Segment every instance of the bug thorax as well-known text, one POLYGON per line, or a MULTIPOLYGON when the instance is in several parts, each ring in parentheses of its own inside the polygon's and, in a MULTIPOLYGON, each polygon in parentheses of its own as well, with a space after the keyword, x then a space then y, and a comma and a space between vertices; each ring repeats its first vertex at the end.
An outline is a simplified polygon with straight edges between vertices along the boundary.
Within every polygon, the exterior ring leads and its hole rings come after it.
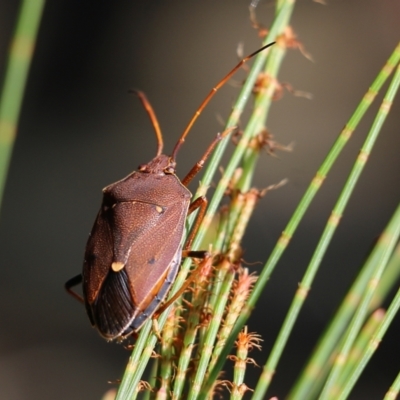
POLYGON ((169 156, 162 154, 152 159, 149 163, 141 165, 138 168, 140 172, 160 175, 171 174, 175 173, 176 162, 169 156))

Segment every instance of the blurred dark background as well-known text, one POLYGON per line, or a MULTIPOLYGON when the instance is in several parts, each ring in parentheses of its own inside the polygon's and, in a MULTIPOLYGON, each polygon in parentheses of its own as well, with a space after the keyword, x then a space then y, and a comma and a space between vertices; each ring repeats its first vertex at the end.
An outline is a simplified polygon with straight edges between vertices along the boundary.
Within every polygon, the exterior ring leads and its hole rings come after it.
MULTIPOLYGON (((80 272, 85 244, 101 200, 101 188, 124 176, 155 155, 156 144, 152 128, 137 98, 127 93, 129 88, 139 88, 146 92, 156 111, 162 127, 168 152, 201 101, 216 82, 236 64, 238 43, 243 42, 246 54, 260 47, 260 40, 249 22, 248 1, 146 1, 124 2, 60 0, 46 5, 30 74, 1 214, 0 233, 1 274, 0 287, 0 398, 9 400, 30 399, 99 399, 109 387, 106 381, 120 378, 129 354, 121 345, 107 343, 91 328, 83 307, 64 293, 63 285, 66 280, 80 272)), ((268 127, 281 144, 295 143, 294 153, 282 153, 276 158, 263 154, 254 184, 261 188, 288 177, 288 185, 270 193, 260 202, 243 244, 247 262, 264 262, 314 174, 336 137, 399 40, 400 3, 396 0, 328 1, 326 6, 307 0, 301 0, 295 7, 292 25, 306 49, 316 61, 312 63, 295 50, 289 51, 279 77, 281 81, 313 94, 312 101, 286 93, 273 107, 268 127)), ((388 221, 399 201, 400 103, 397 99, 326 257, 278 369, 269 394, 284 397, 333 311, 357 272, 371 245, 388 221)), ((263 352, 250 355, 263 364, 343 183, 366 134, 382 96, 378 100, 351 140, 299 228, 289 248, 268 284, 254 318, 249 321, 249 330, 263 334, 263 352)), ((239 88, 229 84, 220 91, 199 120, 178 157, 180 177, 186 173, 221 128, 216 116, 227 117, 239 88)), ((381 398, 398 372, 400 323, 397 319, 352 395, 352 399, 381 398)), ((17 2, 1 1, 0 6, 0 71, 3 76, 7 51, 18 9, 17 2)), ((268 26, 274 11, 273 2, 262 0, 257 9, 258 20, 268 26)), ((249 366, 248 386, 253 386, 260 370, 249 366)), ((239 72, 234 81, 241 83, 245 72, 239 72)), ((257 272, 261 263, 249 267, 257 272)))

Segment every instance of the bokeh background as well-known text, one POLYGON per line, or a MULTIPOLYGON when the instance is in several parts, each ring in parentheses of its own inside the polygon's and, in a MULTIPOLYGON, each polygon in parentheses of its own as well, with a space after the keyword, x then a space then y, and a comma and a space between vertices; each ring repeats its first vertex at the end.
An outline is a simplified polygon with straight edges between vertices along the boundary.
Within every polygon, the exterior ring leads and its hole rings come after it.
MULTIPOLYGON (((64 281, 80 272, 85 244, 101 200, 101 188, 125 175, 154 156, 156 147, 154 135, 146 114, 135 97, 127 93, 129 88, 139 88, 146 92, 156 111, 162 127, 168 152, 200 102, 212 87, 237 61, 236 48, 242 42, 246 54, 258 48, 261 42, 249 21, 248 1, 147 1, 123 2, 60 0, 46 5, 26 92, 17 139, 8 178, 0 224, 0 398, 9 400, 32 399, 98 399, 109 387, 106 381, 120 378, 129 354, 121 345, 107 343, 91 328, 82 306, 64 293, 64 281)), ((254 184, 261 188, 288 177, 290 183, 261 200, 244 242, 245 258, 254 272, 260 269, 315 172, 341 129, 399 40, 400 2, 396 0, 328 1, 326 6, 309 0, 300 0, 295 8, 292 25, 306 49, 315 59, 311 62, 295 50, 289 51, 279 78, 297 89, 312 93, 313 99, 309 100, 286 93, 273 107, 268 127, 281 144, 295 143, 295 152, 261 157, 254 184)), ((372 156, 323 263, 278 369, 270 394, 284 398, 317 338, 355 275, 371 245, 387 222, 398 203, 400 191, 400 99, 397 99, 372 156)), ((262 300, 249 324, 249 330, 263 334, 263 352, 251 354, 260 364, 264 362, 332 207, 371 122, 375 105, 352 139, 311 208, 266 288, 262 300)), ((178 173, 184 176, 221 127, 217 115, 226 118, 244 75, 243 70, 213 100, 196 125, 179 155, 178 173)), ((400 323, 397 319, 352 395, 352 399, 381 398, 398 372, 400 323)), ((0 71, 3 76, 7 51, 18 9, 18 2, 2 1, 0 5, 0 71)), ((273 14, 273 1, 261 1, 257 10, 258 20, 268 26, 273 14)), ((249 366, 248 386, 252 386, 260 370, 249 366)))

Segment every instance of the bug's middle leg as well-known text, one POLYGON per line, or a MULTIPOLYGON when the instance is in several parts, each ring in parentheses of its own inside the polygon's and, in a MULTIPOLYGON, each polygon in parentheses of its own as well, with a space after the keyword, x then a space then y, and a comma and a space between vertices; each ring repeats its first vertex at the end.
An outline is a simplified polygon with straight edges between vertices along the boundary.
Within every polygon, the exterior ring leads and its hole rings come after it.
MULTIPOLYGON (((204 217, 206 209, 208 203, 206 198, 203 196, 198 198, 190 204, 188 215, 199 208, 199 212, 197 216, 192 229, 185 244, 184 248, 182 251, 182 257, 185 258, 189 257, 192 258, 203 259, 202 264, 207 266, 207 263, 212 262, 212 257, 208 251, 194 251, 190 249, 193 240, 204 217)), ((173 303, 180 297, 192 282, 197 274, 204 268, 200 265, 191 275, 185 282, 177 292, 160 307, 154 315, 155 319, 173 303)))
MULTIPOLYGON (((204 217, 208 203, 206 196, 201 196, 191 203, 189 207, 188 215, 195 211, 199 209, 198 215, 197 215, 192 228, 189 234, 184 247, 184 251, 188 251, 191 247, 192 242, 198 231, 201 223, 204 217)), ((186 255, 186 257, 191 257, 190 255, 186 255)), ((199 257, 194 256, 195 259, 199 257)))
MULTIPOLYGON (((183 294, 199 273, 205 269, 208 269, 213 259, 209 252, 205 251, 190 251, 184 250, 183 253, 186 257, 200 258, 202 261, 198 267, 192 273, 188 279, 186 279, 184 283, 174 295, 158 308, 156 312, 153 315, 153 321, 155 320, 183 294)), ((157 329, 154 331, 157 332, 157 329)))
MULTIPOLYGON (((193 212, 199 208, 199 212, 195 220, 194 225, 189 235, 184 247, 182 251, 182 258, 191 257, 189 258, 203 259, 202 263, 206 264, 212 261, 212 257, 208 251, 195 251, 190 249, 192 243, 195 236, 204 217, 208 202, 204 196, 201 196, 194 201, 190 204, 188 214, 193 212)), ((163 312, 180 297, 192 282, 195 277, 202 269, 200 265, 193 274, 189 277, 178 291, 160 307, 154 315, 153 320, 157 318, 163 312)))

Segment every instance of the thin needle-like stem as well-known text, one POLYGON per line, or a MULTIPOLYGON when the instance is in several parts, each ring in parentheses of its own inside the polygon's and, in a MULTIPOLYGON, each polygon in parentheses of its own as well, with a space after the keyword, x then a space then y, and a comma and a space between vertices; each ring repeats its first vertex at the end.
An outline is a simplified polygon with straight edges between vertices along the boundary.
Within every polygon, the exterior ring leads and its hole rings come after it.
POLYGON ((0 100, 0 209, 13 147, 17 132, 17 126, 20 113, 29 70, 33 56, 37 34, 45 2, 44 0, 24 0, 22 3, 17 24, 11 46, 0 100))

